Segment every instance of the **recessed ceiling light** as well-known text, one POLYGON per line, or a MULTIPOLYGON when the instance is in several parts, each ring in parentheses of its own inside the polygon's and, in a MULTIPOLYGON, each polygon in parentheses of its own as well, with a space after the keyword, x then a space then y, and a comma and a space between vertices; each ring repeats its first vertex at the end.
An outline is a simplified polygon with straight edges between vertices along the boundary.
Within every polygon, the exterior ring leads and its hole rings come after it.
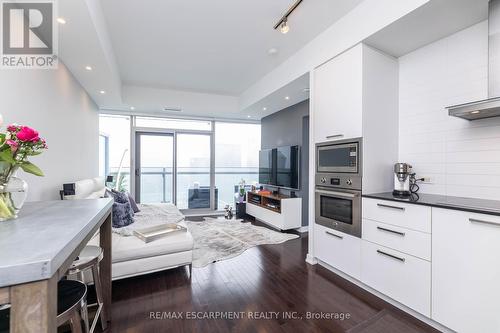
POLYGON ((100 90, 100 94, 106 94, 106 91, 104 90, 100 90))
POLYGON ((86 67, 85 65, 85 69, 88 71, 92 71, 93 68, 92 67, 87 65, 86 67))
POLYGON ((66 24, 66 20, 64 18, 60 17, 56 19, 57 22, 61 24, 66 24))
POLYGON ((251 118, 251 116, 249 115, 247 115, 247 118, 251 118))
POLYGON ((263 107, 262 109, 263 111, 267 111, 267 107, 263 107))
POLYGON ((291 98, 289 96, 285 96, 285 100, 289 100, 291 98))
POLYGON ((131 105, 130 110, 134 111, 132 110, 135 110, 135 108, 136 107, 132 106, 131 105))
POLYGON ((271 48, 268 50, 268 54, 270 55, 274 55, 278 53, 278 49, 276 48, 271 48))
POLYGON ((478 114, 481 112, 477 110, 476 111, 472 111, 469 113, 474 114, 478 114))

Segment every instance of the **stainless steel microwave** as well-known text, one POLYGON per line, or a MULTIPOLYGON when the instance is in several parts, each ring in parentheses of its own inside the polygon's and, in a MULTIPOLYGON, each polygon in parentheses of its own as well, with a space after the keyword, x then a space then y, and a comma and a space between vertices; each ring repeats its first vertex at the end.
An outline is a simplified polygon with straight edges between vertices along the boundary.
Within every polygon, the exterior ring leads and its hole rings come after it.
POLYGON ((337 173, 361 174, 361 160, 362 138, 354 138, 356 139, 351 139, 327 142, 316 144, 316 173, 319 174, 337 173))

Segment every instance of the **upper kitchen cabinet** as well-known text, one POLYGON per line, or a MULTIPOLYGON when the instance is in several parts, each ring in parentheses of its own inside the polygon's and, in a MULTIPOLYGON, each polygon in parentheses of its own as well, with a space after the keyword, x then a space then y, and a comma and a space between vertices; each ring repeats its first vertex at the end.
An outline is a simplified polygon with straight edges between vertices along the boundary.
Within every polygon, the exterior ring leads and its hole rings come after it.
POLYGON ((331 140, 359 137, 362 136, 362 46, 361 44, 345 52, 314 70, 313 97, 314 119, 314 137, 316 143, 331 140))
POLYGON ((398 121, 398 64, 396 59, 386 55, 364 44, 359 44, 315 69, 313 73, 312 101, 313 115, 313 129, 315 143, 333 140, 347 139, 364 136, 379 129, 386 130, 388 125, 392 136, 391 139, 397 141, 398 121))
POLYGON ((393 176, 392 169, 398 158, 398 137, 399 133, 398 102, 398 60, 364 44, 359 44, 315 69, 313 73, 311 95, 311 111, 312 127, 314 143, 359 137, 363 137, 362 163, 363 167, 363 191, 367 193, 372 192, 383 192, 391 189, 393 176))

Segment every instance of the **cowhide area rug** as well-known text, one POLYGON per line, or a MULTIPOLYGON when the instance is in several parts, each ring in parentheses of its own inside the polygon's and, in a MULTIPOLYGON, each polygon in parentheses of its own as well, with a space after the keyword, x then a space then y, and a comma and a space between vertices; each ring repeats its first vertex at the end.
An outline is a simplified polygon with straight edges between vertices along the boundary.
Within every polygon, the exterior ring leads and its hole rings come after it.
POLYGON ((245 223, 240 220, 232 220, 209 218, 205 218, 204 221, 197 222, 185 220, 188 228, 194 239, 193 262, 193 267, 203 267, 214 262, 232 258, 238 256, 248 249, 255 246, 265 244, 277 244, 300 237, 297 235, 278 232, 264 227, 255 226, 248 222, 245 223))

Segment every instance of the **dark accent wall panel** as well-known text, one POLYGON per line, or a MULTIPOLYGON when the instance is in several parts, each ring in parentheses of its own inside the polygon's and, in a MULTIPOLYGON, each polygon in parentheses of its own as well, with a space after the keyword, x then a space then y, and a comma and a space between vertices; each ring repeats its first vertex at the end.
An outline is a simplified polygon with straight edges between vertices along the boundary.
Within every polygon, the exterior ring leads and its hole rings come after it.
MULTIPOLYGON (((301 147, 300 178, 300 190, 296 191, 296 195, 302 198, 302 226, 308 226, 308 205, 309 199, 308 195, 309 179, 309 170, 308 166, 309 156, 309 99, 263 118, 261 121, 261 149, 269 149, 281 146, 298 145, 301 147)), ((288 190, 280 190, 285 194, 289 194, 288 190)))

